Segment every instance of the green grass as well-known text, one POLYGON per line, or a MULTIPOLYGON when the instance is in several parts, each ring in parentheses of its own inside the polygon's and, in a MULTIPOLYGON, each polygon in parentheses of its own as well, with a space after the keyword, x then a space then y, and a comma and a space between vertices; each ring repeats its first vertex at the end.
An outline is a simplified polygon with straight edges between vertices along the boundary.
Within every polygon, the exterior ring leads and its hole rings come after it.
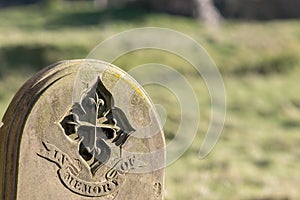
MULTIPOLYGON (((226 123, 221 137, 213 152, 203 160, 198 159, 199 150, 209 123, 210 115, 210 98, 204 83, 197 83, 198 75, 187 62, 174 55, 159 51, 149 50, 133 52, 122 57, 115 61, 116 65, 128 70, 138 65, 157 61, 175 68, 189 80, 198 95, 201 121, 197 136, 191 146, 180 159, 166 168, 166 199, 300 199, 298 187, 300 180, 300 153, 299 149, 300 139, 300 99, 298 86, 300 70, 300 24, 298 20, 261 22, 226 21, 216 29, 210 29, 193 19, 154 13, 138 7, 131 7, 102 11, 97 10, 88 4, 66 4, 54 9, 46 9, 38 5, 3 9, 0 14, 0 116, 2 116, 13 95, 26 79, 41 68, 60 60, 86 57, 90 50, 106 38, 114 34, 133 28, 148 26, 154 26, 174 29, 190 36, 203 45, 218 66, 223 76, 227 94, 227 112, 226 123)), ((147 89, 154 102, 163 105, 168 115, 165 130, 167 141, 172 139, 180 121, 180 112, 176 98, 163 88, 149 87, 147 89)))

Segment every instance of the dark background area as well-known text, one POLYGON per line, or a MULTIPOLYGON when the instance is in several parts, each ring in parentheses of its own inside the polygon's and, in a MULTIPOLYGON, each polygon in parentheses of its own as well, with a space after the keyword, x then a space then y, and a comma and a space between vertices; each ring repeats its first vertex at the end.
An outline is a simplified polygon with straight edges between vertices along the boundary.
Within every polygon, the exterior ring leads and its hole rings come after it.
MULTIPOLYGON (((217 10, 223 17, 227 18, 246 19, 269 20, 274 19, 300 18, 300 0, 208 0, 217 10)), ((137 0, 85 0, 87 1, 94 2, 94 6, 108 6, 113 7, 123 5, 127 3, 135 3, 148 8, 149 9, 161 12, 167 12, 173 14, 179 15, 190 16, 195 17, 199 11, 197 7, 198 2, 205 1, 207 0, 137 0)), ((43 4, 47 6, 57 4, 63 1, 61 0, 0 0, 0 6, 4 7, 20 5, 25 5, 37 3, 43 4)), ((78 0, 74 0, 74 2, 78 2, 78 0)), ((72 2, 72 0, 67 1, 72 2)))

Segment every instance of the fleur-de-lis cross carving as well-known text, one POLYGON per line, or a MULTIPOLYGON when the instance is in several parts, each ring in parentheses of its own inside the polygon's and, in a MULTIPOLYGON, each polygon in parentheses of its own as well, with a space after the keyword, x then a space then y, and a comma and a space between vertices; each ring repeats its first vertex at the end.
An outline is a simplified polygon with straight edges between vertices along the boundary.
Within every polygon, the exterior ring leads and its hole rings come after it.
POLYGON ((112 94, 106 89, 99 76, 96 83, 85 91, 82 95, 80 102, 75 102, 69 112, 64 116, 60 123, 66 135, 71 139, 78 142, 80 156, 86 161, 90 168, 92 175, 95 175, 96 171, 109 160, 111 153, 111 149, 108 143, 114 144, 122 149, 122 145, 126 142, 127 139, 135 130, 130 124, 124 112, 119 108, 114 106, 114 100, 112 94))

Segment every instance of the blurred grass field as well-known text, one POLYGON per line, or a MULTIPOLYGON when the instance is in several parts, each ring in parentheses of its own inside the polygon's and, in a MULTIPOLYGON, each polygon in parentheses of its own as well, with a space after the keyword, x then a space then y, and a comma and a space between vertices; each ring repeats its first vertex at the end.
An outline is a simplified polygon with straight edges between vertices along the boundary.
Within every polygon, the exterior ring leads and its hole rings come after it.
MULTIPOLYGON (((206 49, 219 68, 224 80, 227 96, 227 115, 223 133, 213 152, 203 160, 198 159, 199 150, 209 124, 211 104, 208 92, 204 83, 199 85, 194 83, 198 76, 189 63, 173 55, 153 50, 138 51, 123 56, 113 63, 127 71, 138 65, 156 61, 174 67, 190 81, 198 95, 201 120, 197 136, 190 147, 179 160, 166 168, 166 199, 277 199, 300 199, 299 187, 300 183, 300 98, 298 86, 300 71, 300 24, 298 20, 250 22, 240 21, 224 21, 217 29, 210 29, 193 19, 156 13, 137 7, 129 7, 99 11, 89 4, 75 3, 51 9, 44 8, 38 5, 0 9, 0 115, 1 119, 11 99, 23 82, 36 72, 46 66, 61 60, 83 58, 100 42, 112 35, 133 28, 153 26, 174 29, 192 37, 206 49)), ((145 87, 155 103, 162 104, 169 116, 164 127, 167 141, 171 140, 180 120, 180 111, 175 98, 170 97, 164 89, 145 87)))

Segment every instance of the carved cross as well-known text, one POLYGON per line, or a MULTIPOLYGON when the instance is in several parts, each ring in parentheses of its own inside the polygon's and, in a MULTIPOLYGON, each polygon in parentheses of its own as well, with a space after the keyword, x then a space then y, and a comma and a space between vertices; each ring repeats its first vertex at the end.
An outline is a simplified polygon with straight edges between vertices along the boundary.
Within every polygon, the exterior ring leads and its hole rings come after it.
POLYGON ((66 117, 64 117, 60 124, 63 128, 66 135, 76 141, 78 141, 79 147, 79 153, 84 160, 89 164, 91 172, 94 175, 99 168, 109 160, 111 153, 110 143, 120 147, 120 153, 123 144, 124 144, 131 133, 135 131, 129 123, 125 113, 120 108, 114 107, 114 101, 112 95, 104 86, 100 78, 98 78, 95 84, 85 92, 83 93, 81 101, 74 104, 66 117))

